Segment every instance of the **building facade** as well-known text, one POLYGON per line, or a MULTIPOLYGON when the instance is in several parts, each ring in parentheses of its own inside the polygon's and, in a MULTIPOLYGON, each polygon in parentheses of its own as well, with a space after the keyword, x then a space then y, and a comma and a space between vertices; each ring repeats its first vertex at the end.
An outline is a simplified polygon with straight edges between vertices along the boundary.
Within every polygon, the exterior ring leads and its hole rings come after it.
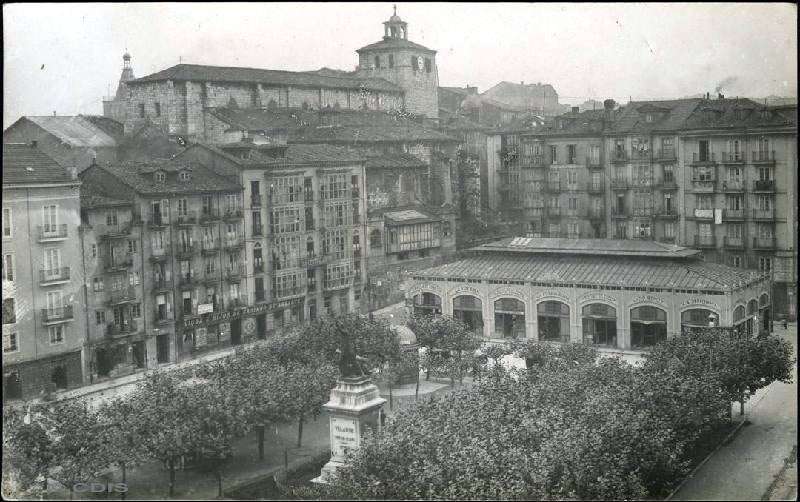
POLYGON ((607 349, 626 350, 646 350, 659 342, 679 335, 684 327, 705 326, 735 327, 749 333, 769 330, 772 318, 769 274, 704 262, 699 251, 648 241, 615 241, 592 239, 549 239, 513 238, 474 248, 464 260, 412 273, 413 285, 407 292, 407 306, 415 315, 444 314, 458 318, 487 339, 501 340, 527 338, 542 342, 583 343, 607 349))
POLYGON ((44 391, 72 388, 83 384, 84 375, 81 349, 84 343, 85 327, 80 240, 79 193, 80 181, 32 144, 3 144, 3 327, 3 361, 4 399, 32 398, 44 391))

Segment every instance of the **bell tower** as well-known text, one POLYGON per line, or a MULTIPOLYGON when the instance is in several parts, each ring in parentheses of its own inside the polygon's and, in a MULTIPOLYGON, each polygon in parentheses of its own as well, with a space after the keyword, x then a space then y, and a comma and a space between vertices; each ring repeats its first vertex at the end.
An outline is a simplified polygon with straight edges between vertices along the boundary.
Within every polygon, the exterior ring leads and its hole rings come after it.
POLYGON ((438 119, 438 73, 436 63, 436 51, 423 46, 408 39, 408 24, 399 17, 395 4, 392 16, 382 23, 384 27, 384 35, 382 40, 356 50, 359 55, 358 76, 363 77, 384 79, 395 84, 404 91, 403 105, 406 110, 415 115, 438 119))

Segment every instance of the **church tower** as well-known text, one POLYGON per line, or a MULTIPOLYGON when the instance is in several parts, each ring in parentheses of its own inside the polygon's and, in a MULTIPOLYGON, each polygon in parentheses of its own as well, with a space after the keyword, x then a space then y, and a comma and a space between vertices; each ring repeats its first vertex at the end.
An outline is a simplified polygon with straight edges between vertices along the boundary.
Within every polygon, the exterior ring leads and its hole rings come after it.
POLYGON ((103 115, 118 121, 124 124, 127 114, 127 103, 128 93, 127 82, 135 78, 131 65, 131 55, 126 51, 123 55, 123 67, 115 96, 107 96, 103 98, 103 115))
POLYGON ((423 115, 429 118, 438 119, 438 74, 435 57, 437 52, 408 40, 408 24, 399 17, 395 6, 393 15, 384 23, 384 35, 382 40, 356 50, 359 55, 358 75, 363 77, 382 78, 396 84, 405 91, 404 103, 406 110, 416 115, 423 115))

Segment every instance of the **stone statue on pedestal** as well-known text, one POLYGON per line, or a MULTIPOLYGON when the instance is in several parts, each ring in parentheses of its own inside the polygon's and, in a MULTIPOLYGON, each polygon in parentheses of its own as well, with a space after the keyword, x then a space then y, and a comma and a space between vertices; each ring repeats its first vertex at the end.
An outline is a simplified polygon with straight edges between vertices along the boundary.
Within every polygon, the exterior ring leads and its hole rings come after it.
POLYGON ((360 363, 367 360, 357 355, 355 349, 351 333, 342 327, 338 328, 340 343, 340 348, 336 351, 340 353, 339 369, 341 378, 358 378, 368 376, 360 363))

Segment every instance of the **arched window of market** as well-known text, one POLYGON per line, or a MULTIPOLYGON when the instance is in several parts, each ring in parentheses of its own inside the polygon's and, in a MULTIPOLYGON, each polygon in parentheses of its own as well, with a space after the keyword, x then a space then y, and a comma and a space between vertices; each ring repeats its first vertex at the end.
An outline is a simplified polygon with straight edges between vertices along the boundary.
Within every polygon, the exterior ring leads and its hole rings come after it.
POLYGON ((585 344, 612 347, 617 347, 617 320, 616 309, 605 304, 595 303, 583 307, 582 312, 582 321, 583 339, 585 344))
POLYGON ((477 297, 469 295, 463 295, 453 298, 453 316, 460 321, 466 324, 472 330, 483 335, 484 325, 482 314, 482 301, 477 297))
POLYGON ((569 323, 570 310, 567 304, 557 301, 546 301, 538 304, 537 308, 538 336, 538 341, 552 341, 565 343, 569 342, 570 332, 570 321, 569 323))
POLYGON ((414 315, 441 315, 442 311, 442 302, 441 297, 433 293, 426 292, 415 295, 413 299, 414 315))
POLYGON ((662 341, 666 340, 667 334, 667 319, 666 312, 659 308, 651 306, 642 306, 631 309, 631 318, 630 322, 631 338, 631 345, 633 349, 641 349, 650 348, 662 341))
POLYGON ((763 330, 771 331, 771 324, 772 320, 771 316, 770 299, 768 293, 763 293, 759 298, 759 312, 758 316, 763 330))
POLYGON ((514 298, 500 298, 494 302, 495 330, 495 338, 523 338, 526 336, 525 327, 525 304, 521 301, 514 298))
POLYGON ((718 327, 718 322, 719 316, 714 312, 708 309, 697 308, 685 310, 681 314, 681 325, 682 329, 701 328, 709 327, 713 325, 718 327))

